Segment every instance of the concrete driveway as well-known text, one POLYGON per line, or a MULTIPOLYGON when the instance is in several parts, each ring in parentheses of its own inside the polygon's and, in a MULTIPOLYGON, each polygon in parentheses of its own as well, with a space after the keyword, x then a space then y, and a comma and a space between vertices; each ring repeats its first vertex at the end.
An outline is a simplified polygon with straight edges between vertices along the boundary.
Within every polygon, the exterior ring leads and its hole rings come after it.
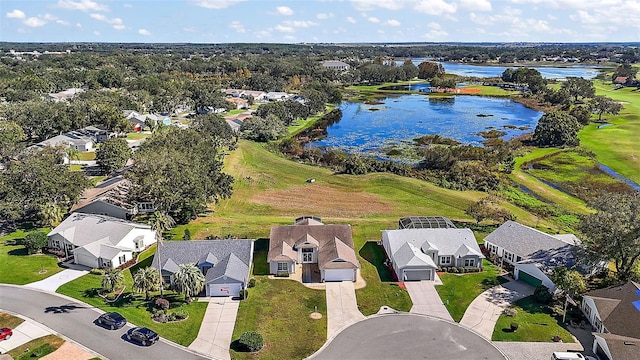
POLYGON ((327 311, 327 337, 328 339, 339 330, 344 327, 365 319, 364 315, 359 310, 357 304, 354 285, 353 282, 345 281, 341 282, 325 282, 326 291, 327 311))
POLYGON ((571 343, 538 342, 504 342, 494 341, 493 344, 511 359, 544 360, 548 360, 553 352, 562 351, 583 352, 583 348, 579 342, 571 343))
POLYGON ((196 339, 189 345, 189 349, 202 354, 218 359, 230 359, 230 355, 229 351, 238 310, 239 304, 239 300, 235 300, 230 297, 213 297, 200 299, 202 301, 208 301, 208 306, 201 325, 196 339))
POLYGON ((8 340, 0 341, 0 353, 5 353, 33 340, 52 333, 52 331, 42 325, 27 319, 13 330, 13 336, 8 340))
POLYGON ((533 294, 534 288, 529 285, 519 281, 512 280, 512 281, 491 288, 485 291, 473 300, 467 309, 460 323, 460 324, 469 328, 475 331, 485 338, 490 340, 492 336, 496 322, 502 313, 510 304, 533 294))
POLYGON ((413 303, 413 305, 410 311, 412 313, 431 316, 450 321, 454 321, 446 308, 434 287, 434 283, 431 281, 408 281, 404 283, 407 290, 413 303))
POLYGON ((62 285, 74 280, 84 275, 89 273, 89 271, 83 270, 66 269, 42 280, 24 285, 27 287, 43 290, 47 291, 54 292, 62 285))

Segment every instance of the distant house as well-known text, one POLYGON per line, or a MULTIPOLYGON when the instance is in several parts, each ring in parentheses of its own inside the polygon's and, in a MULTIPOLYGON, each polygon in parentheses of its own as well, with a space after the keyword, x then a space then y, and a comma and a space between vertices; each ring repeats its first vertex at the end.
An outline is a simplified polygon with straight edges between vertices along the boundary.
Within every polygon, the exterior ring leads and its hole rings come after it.
POLYGON ((403 281, 435 280, 435 273, 438 267, 473 267, 480 268, 484 257, 471 230, 455 228, 449 219, 441 217, 414 217, 400 219, 399 224, 400 230, 382 230, 382 244, 388 256, 398 280, 403 281))
POLYGON ((224 89, 225 95, 235 98, 241 98, 247 100, 251 98, 258 102, 262 102, 267 100, 267 93, 263 91, 250 90, 236 89, 224 89))
POLYGON ((133 124, 134 130, 135 132, 139 132, 143 130, 145 128, 146 124, 145 125, 146 116, 143 115, 133 110, 125 110, 124 109, 123 114, 128 121, 133 124))
POLYGON ((65 148, 71 148, 82 152, 89 151, 93 150, 95 141, 90 136, 76 132, 67 132, 69 133, 62 134, 43 141, 34 145, 36 147, 41 148, 49 146, 52 147, 62 146, 65 148))
POLYGON ((592 291, 584 294, 581 306, 583 312, 595 330, 592 334, 594 335, 593 352, 602 360, 637 359, 640 346, 640 284, 630 281, 622 285, 618 285, 592 291))
POLYGON ((77 132, 91 137, 96 143, 100 143, 117 136, 117 133, 113 131, 107 130, 103 128, 94 126, 88 126, 76 131, 77 132))
POLYGON ((237 110, 238 109, 248 109, 249 107, 248 100, 238 97, 232 97, 225 99, 229 102, 234 104, 237 110))
POLYGON ((224 239, 226 240, 198 240, 165 242, 159 246, 158 250, 151 263, 154 268, 160 269, 165 283, 169 284, 173 282, 173 276, 179 269, 179 265, 186 264, 196 264, 205 276, 205 283, 204 296, 238 296, 240 291, 245 288, 249 277, 249 271, 252 262, 253 246, 253 240, 224 239))
POLYGON ((503 262, 514 266, 514 274, 515 278, 533 286, 543 285, 549 288, 551 292, 555 291, 555 284, 548 278, 554 268, 559 266, 571 268, 576 264, 576 246, 581 243, 574 235, 570 234, 551 235, 512 221, 507 221, 486 237, 484 245, 489 252, 495 255, 503 262))
POLYGON ((55 102, 66 101, 72 99, 78 94, 85 92, 85 90, 81 88, 69 88, 69 89, 56 93, 49 93, 48 96, 49 99, 55 102))
POLYGON ((324 61, 321 63, 323 67, 328 69, 341 71, 345 71, 350 69, 350 65, 344 62, 336 60, 331 60, 329 61, 324 61))
POLYGON ((133 258, 133 253, 141 251, 155 242, 155 232, 147 225, 139 224, 108 216, 74 212, 48 234, 48 247, 64 252, 66 256, 73 256, 74 263, 93 268, 112 268, 120 266, 133 258))
POLYGON ((320 218, 314 217, 302 217, 297 219, 293 225, 275 226, 271 228, 268 254, 267 259, 270 265, 270 274, 285 273, 289 274, 296 273, 296 268, 298 264, 307 265, 302 267, 303 277, 305 277, 304 271, 314 271, 316 264, 320 273, 320 281, 356 281, 357 274, 360 264, 355 253, 350 225, 323 224, 320 218))
POLYGON ((282 101, 290 99, 292 99, 295 95, 284 92, 268 92, 266 95, 266 100, 271 101, 282 101))
POLYGON ((131 219, 134 215, 138 213, 138 208, 136 203, 132 203, 129 197, 129 193, 131 186, 131 182, 121 176, 118 176, 99 183, 94 188, 86 189, 81 196, 80 200, 72 206, 71 212, 75 212, 91 214, 104 215, 121 219, 131 219))

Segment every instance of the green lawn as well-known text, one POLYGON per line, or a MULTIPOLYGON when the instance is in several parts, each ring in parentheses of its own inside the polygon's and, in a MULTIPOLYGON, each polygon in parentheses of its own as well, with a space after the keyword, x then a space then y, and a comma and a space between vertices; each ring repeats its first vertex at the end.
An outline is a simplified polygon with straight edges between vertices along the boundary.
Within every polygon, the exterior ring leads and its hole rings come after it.
POLYGON ((237 340, 245 331, 256 331, 262 335, 264 340, 264 348, 257 353, 240 352, 235 350, 236 344, 232 343, 231 359, 300 359, 308 357, 320 348, 326 340, 327 319, 325 291, 310 289, 295 281, 286 279, 269 279, 265 275, 256 276, 256 286, 249 289, 249 295, 247 300, 241 301, 232 339, 237 340), (323 318, 317 320, 311 319, 309 315, 315 311, 320 312, 323 318))
POLYGON ((459 322, 462 318, 466 310, 473 300, 484 291, 506 281, 498 275, 500 269, 484 259, 483 263, 484 271, 479 273, 468 273, 459 275, 451 273, 444 273, 439 276, 444 284, 436 287, 436 289, 447 309, 455 321, 459 322))
POLYGON ((96 156, 96 155, 95 151, 88 151, 84 152, 79 152, 77 155, 77 160, 84 161, 86 161, 95 160, 96 156))
MULTIPOLYGON (((95 290, 101 289, 101 276, 88 274, 81 277, 60 287, 57 292, 80 300, 108 312, 113 311, 119 312, 130 322, 139 326, 145 326, 157 332, 160 336, 187 347, 196 338, 208 303, 202 302, 193 302, 187 305, 182 302, 183 296, 175 294, 169 291, 165 291, 165 298, 171 301, 172 310, 183 306, 190 316, 184 321, 161 324, 151 320, 151 314, 147 309, 147 304, 144 300, 144 294, 137 294, 133 292, 132 287, 133 279, 130 271, 125 269, 124 274, 125 279, 124 284, 126 288, 120 299, 112 304, 107 304, 104 299, 98 296, 95 290)), ((159 294, 152 292, 152 297, 159 294)))
POLYGON ((556 336, 560 336, 564 342, 574 342, 573 338, 569 332, 561 325, 561 318, 554 317, 545 305, 541 305, 534 300, 533 297, 527 297, 516 302, 513 307, 516 311, 516 315, 512 317, 503 314, 499 318, 494 329, 492 337, 492 341, 513 341, 536 342, 552 342, 552 337, 556 336), (510 325, 513 321, 520 326, 514 333, 510 329, 510 325))
POLYGON ((61 338, 55 335, 48 335, 33 340, 14 349, 7 353, 15 360, 33 360, 38 359, 57 350, 65 341, 61 338))
POLYGON ((14 329, 23 322, 24 322, 24 320, 18 317, 5 313, 0 312, 0 328, 8 327, 6 328, 14 329))
MULTIPOLYGON (((21 285, 41 280, 63 270, 58 264, 57 258, 53 256, 41 254, 28 255, 26 249, 21 245, 16 243, 25 236, 28 231, 21 229, 15 231, 4 236, 0 237, 0 283, 15 284, 21 285), (46 271, 41 274, 41 270, 46 271)), ((50 229, 39 229, 46 233, 50 229)))
POLYGON ((142 133, 128 133, 126 138, 129 140, 138 140, 143 139, 152 135, 151 134, 140 132, 142 133))

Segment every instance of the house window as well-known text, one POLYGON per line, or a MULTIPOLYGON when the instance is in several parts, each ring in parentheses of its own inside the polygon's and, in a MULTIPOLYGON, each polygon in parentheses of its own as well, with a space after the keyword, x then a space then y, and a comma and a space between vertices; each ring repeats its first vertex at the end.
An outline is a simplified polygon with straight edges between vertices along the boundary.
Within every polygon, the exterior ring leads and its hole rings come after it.
POLYGON ((451 256, 444 256, 440 257, 440 263, 443 264, 451 264, 451 256))
POLYGON ((519 256, 516 257, 516 262, 519 262, 523 259, 519 256))
POLYGON ((470 267, 475 266, 475 259, 465 259, 464 266, 466 267, 470 267))
POLYGON ((119 257, 119 263, 120 265, 126 262, 126 255, 123 255, 119 257))
POLYGON ((584 308, 585 315, 588 317, 590 317, 590 315, 591 311, 590 306, 586 305, 584 308))
POLYGON ((288 271, 288 263, 284 262, 278 262, 277 269, 277 271, 281 272, 288 271))

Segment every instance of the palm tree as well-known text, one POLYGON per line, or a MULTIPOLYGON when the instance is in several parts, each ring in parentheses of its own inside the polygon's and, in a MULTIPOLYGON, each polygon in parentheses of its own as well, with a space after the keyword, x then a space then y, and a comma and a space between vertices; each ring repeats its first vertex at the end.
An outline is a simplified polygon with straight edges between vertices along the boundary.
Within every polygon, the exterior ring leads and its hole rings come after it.
POLYGON ((110 291, 108 292, 113 292, 114 288, 124 280, 124 277, 121 270, 113 268, 108 268, 102 277, 102 287, 110 291))
POLYGON ((158 270, 152 267, 147 267, 138 270, 135 274, 133 280, 133 288, 138 292, 145 292, 145 299, 148 301, 150 297, 149 292, 157 289, 159 284, 159 274, 158 270))
POLYGON ((185 295, 185 298, 190 298, 202 291, 204 287, 205 278, 199 268, 194 264, 181 264, 178 271, 174 273, 174 277, 173 282, 174 290, 185 295))
MULTIPOLYGON (((156 255, 158 258, 158 263, 161 268, 162 264, 160 257, 161 250, 160 247, 162 244, 164 231, 168 230, 176 224, 173 218, 164 212, 160 211, 156 211, 150 220, 150 224, 151 228, 155 231, 156 235, 156 240, 157 244, 156 249, 156 255)), ((159 276, 158 281, 160 293, 161 297, 163 295, 163 291, 162 276, 159 276)))
POLYGON ((71 165, 71 161, 75 160, 79 160, 79 157, 80 151, 74 148, 70 147, 69 147, 65 149, 66 156, 69 161, 69 165, 71 165))
POLYGON ((62 220, 64 216, 64 211, 61 206, 52 202, 48 202, 40 207, 40 214, 45 224, 49 226, 54 227, 58 225, 62 220))

